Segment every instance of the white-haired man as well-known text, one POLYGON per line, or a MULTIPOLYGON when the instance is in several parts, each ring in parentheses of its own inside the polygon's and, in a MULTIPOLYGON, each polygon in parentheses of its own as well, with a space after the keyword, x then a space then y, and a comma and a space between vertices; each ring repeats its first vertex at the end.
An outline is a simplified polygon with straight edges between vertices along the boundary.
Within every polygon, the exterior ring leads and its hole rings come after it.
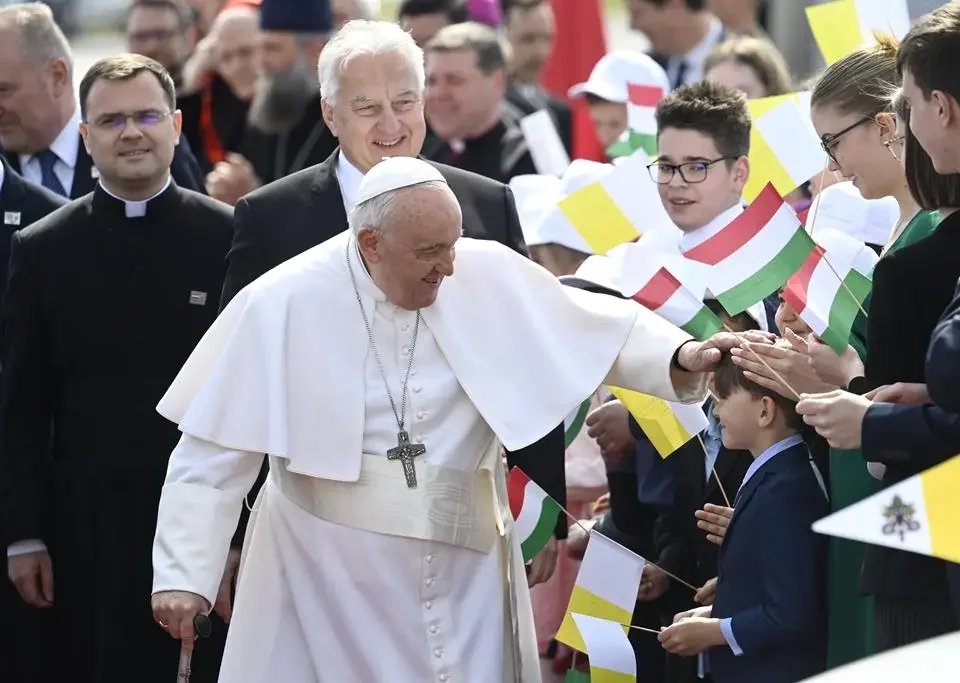
MULTIPOLYGON (((363 175, 385 156, 418 156, 426 133, 422 96, 425 82, 423 53, 408 34, 391 22, 351 21, 328 42, 319 59, 323 115, 329 129, 339 140, 340 148, 322 162, 247 195, 236 204, 234 242, 230 253, 222 305, 230 301, 242 288, 272 268, 306 250, 344 231, 363 175)), ((525 255, 526 251, 512 195, 505 185, 453 167, 435 164, 460 203, 465 236, 495 240, 525 255)), ((521 451, 508 453, 509 464, 520 466, 551 495, 565 502, 562 419, 553 431, 521 451)), ((555 548, 552 543, 533 563, 530 577, 532 584, 548 579, 554 568, 555 548)), ((563 519, 556 529, 557 538, 565 538, 567 525, 563 519)))
POLYGON ((274 269, 235 297, 191 356, 158 407, 184 434, 172 455, 160 507, 155 545, 154 618, 174 636, 193 646, 192 617, 211 608, 244 494, 260 469, 263 453, 271 453, 270 477, 254 506, 220 683, 335 681, 435 681, 529 683, 541 680, 528 593, 505 494, 505 477, 498 447, 521 448, 548 431, 603 382, 624 386, 676 400, 697 400, 704 391, 705 377, 734 337, 698 343, 637 305, 566 288, 528 259, 490 241, 462 239, 462 212, 453 191, 435 166, 415 158, 390 158, 377 164, 358 185, 349 230, 274 269))
MULTIPOLYGON (((67 39, 54 21, 50 8, 39 2, 0 6, 0 144, 0 151, 14 170, 29 180, 67 198, 74 199, 93 192, 99 175, 81 139, 79 128, 80 112, 73 83, 73 59, 67 39)), ((198 164, 185 140, 181 140, 176 149, 171 168, 174 181, 182 188, 203 192, 203 178, 198 164)))

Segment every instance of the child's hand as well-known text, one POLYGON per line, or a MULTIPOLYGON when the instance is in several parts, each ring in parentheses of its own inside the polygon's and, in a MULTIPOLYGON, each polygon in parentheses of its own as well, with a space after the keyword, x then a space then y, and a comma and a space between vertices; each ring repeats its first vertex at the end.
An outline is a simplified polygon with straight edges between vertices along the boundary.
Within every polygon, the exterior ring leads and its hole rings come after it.
POLYGON ((673 619, 673 623, 675 624, 687 619, 694 617, 710 617, 712 609, 711 605, 710 606, 699 607, 676 614, 673 619))
POLYGON ((733 508, 711 504, 706 504, 703 509, 695 511, 695 515, 698 520, 697 527, 707 533, 707 540, 717 545, 721 545, 725 536, 726 530, 732 518, 734 512, 733 508))
POLYGON ((700 617, 690 617, 676 623, 660 632, 658 639, 666 651, 679 656, 689 657, 697 655, 713 647, 726 644, 721 628, 719 619, 700 617))

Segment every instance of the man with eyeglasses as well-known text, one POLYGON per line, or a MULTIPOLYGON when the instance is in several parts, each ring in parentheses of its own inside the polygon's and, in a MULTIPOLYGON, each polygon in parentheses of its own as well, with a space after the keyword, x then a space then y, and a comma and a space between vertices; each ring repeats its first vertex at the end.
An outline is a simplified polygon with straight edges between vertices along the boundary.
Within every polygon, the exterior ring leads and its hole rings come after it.
MULTIPOLYGON (((27 179, 69 199, 81 197, 95 189, 99 172, 82 143, 79 131, 80 115, 73 83, 73 58, 68 41, 54 20, 50 8, 38 2, 0 6, 0 154, 6 158, 13 170, 27 179)), ((171 168, 174 180, 182 187, 204 192, 203 176, 185 138, 176 148, 171 168)))
MULTIPOLYGON (((100 175, 95 191, 12 236, 7 289, 0 312, 0 422, 0 493, 10 577, 24 602, 51 615, 57 655, 49 680, 69 680, 75 683, 166 683, 176 676, 178 649, 152 620, 144 597, 151 593, 153 532, 168 456, 178 437, 177 429, 155 412, 156 403, 216 316, 232 232, 232 210, 220 202, 178 186, 169 172, 181 126, 172 79, 159 63, 139 55, 121 55, 96 62, 80 84, 80 133, 100 175)), ((193 663, 193 682, 215 681, 225 628, 215 619, 214 641, 199 648, 193 663)), ((229 588, 239 554, 233 553, 217 612, 229 619, 229 588)))
POLYGON ((181 83, 181 72, 196 43, 196 33, 191 10, 184 0, 134 0, 128 11, 126 23, 126 37, 130 52, 140 54, 154 59, 163 65, 171 75, 179 91, 181 83))

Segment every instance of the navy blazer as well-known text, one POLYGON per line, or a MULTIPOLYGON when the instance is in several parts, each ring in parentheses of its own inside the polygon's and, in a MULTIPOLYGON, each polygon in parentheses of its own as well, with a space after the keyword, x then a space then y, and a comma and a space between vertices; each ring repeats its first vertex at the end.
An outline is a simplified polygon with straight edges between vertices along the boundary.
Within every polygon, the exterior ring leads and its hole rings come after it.
POLYGON ((952 300, 944 311, 931 336, 927 352, 925 368, 925 378, 930 396, 937 405, 952 412, 960 413, 960 284, 958 284, 952 300))
POLYGON ((718 582, 712 616, 721 619, 730 617, 733 634, 743 653, 737 657, 727 645, 711 649, 709 653, 710 670, 716 683, 794 683, 826 670, 826 538, 811 531, 812 524, 829 513, 829 503, 814 474, 808 449, 802 443, 780 453, 767 462, 742 486, 735 503, 735 510, 720 550, 718 582))

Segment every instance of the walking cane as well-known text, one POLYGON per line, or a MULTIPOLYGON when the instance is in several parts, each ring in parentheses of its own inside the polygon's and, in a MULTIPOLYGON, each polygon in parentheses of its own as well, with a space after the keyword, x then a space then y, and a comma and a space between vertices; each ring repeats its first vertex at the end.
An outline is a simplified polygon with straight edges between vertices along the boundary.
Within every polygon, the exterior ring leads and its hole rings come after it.
MULTIPOLYGON (((191 675, 192 650, 187 650, 181 647, 181 651, 177 677, 177 683, 189 683, 191 675)), ((197 614, 193 620, 193 624, 195 633, 196 641, 208 637, 211 633, 212 627, 211 622, 208 616, 204 614, 197 614)))

